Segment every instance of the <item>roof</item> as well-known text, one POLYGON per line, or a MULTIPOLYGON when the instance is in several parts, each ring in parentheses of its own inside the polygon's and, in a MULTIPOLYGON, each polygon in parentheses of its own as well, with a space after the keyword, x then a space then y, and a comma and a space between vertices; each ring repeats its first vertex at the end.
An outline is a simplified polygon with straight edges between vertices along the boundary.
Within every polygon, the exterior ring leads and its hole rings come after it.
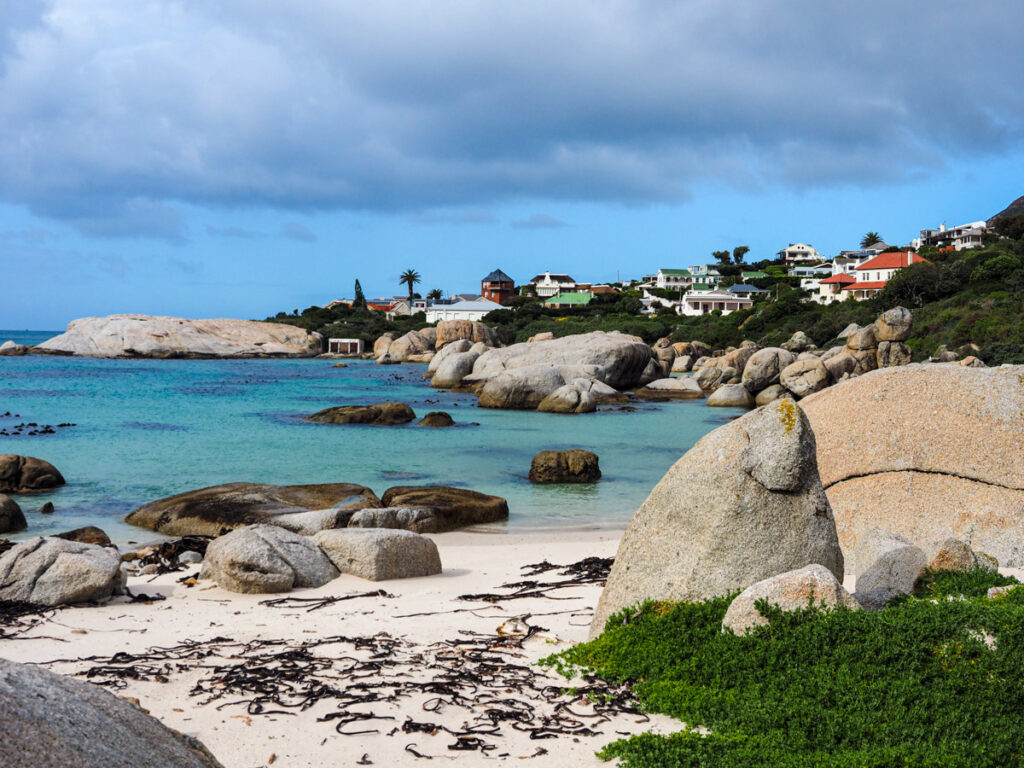
POLYGON ((690 271, 686 269, 659 269, 659 272, 665 275, 674 276, 690 276, 690 271))
POLYGON ((888 281, 866 281, 862 282, 857 282, 846 285, 843 286, 842 290, 879 290, 885 287, 888 281))
POLYGON ((554 304, 577 304, 584 305, 589 304, 593 297, 591 293, 573 292, 566 292, 549 298, 544 302, 554 304))
POLYGON ((500 304, 486 299, 479 299, 471 301, 460 301, 450 305, 444 306, 443 311, 482 311, 480 310, 490 311, 503 308, 500 304))
POLYGON ((855 268, 858 271, 876 269, 896 269, 906 267, 914 263, 931 263, 915 253, 907 251, 908 252, 891 252, 883 253, 876 257, 855 268))
POLYGON ((709 284, 705 283, 693 283, 691 287, 693 291, 706 291, 711 290, 713 286, 709 284))
POLYGON ((496 269, 482 279, 482 282, 508 282, 514 284, 514 280, 500 269, 496 269))
POLYGON ((727 289, 728 291, 733 292, 768 292, 755 286, 747 284, 734 284, 727 289))
MULTIPOLYGON (((551 273, 549 276, 552 281, 562 283, 571 283, 575 284, 575 280, 570 276, 566 274, 557 274, 551 273)), ((529 281, 533 283, 539 282, 545 279, 546 275, 544 274, 538 274, 529 281)))
POLYGON ((856 278, 846 273, 839 273, 837 274, 822 280, 818 283, 831 284, 837 284, 852 283, 856 282, 856 278))
POLYGON ((752 271, 742 271, 741 276, 745 279, 754 279, 759 278, 768 277, 768 273, 758 270, 752 271))

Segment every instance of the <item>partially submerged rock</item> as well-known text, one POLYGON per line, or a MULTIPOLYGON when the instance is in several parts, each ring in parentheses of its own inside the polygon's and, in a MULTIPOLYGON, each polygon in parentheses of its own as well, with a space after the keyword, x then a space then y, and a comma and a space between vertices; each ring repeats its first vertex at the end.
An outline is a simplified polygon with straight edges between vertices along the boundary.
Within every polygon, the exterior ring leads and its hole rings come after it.
POLYGON ((276 526, 266 525, 253 525, 233 531, 210 542, 207 548, 200 577, 213 579, 221 588, 240 593, 274 593, 290 591, 294 587, 318 587, 337 577, 338 572, 322 550, 308 538, 276 526))
POLYGON ((590 483, 598 481, 601 477, 598 455, 590 451, 574 449, 570 450, 548 450, 539 452, 533 457, 529 474, 529 481, 536 483, 590 483))
POLYGON ((688 399, 702 398, 705 393, 694 377, 684 376, 675 378, 663 378, 652 382, 635 392, 638 396, 648 398, 665 398, 688 399))
POLYGON ((725 384, 719 387, 709 395, 706 401, 706 405, 716 407, 731 407, 752 408, 755 404, 755 399, 748 389, 743 384, 737 383, 735 384, 725 384))
POLYGON ((7 495, 0 494, 0 533, 16 532, 27 529, 27 522, 19 505, 7 495))
POLYGON ((14 342, 11 339, 0 344, 0 356, 22 356, 28 353, 28 347, 14 342))
POLYGON ((431 509, 435 516, 435 532, 441 532, 468 526, 505 520, 508 518, 508 506, 505 499, 466 489, 440 486, 401 486, 388 489, 381 498, 382 507, 414 507, 431 509))
POLYGON ((148 503, 132 512, 125 518, 126 522, 169 535, 182 536, 195 534, 217 536, 224 531, 261 523, 285 523, 288 516, 315 510, 350 513, 363 508, 380 506, 380 501, 372 490, 361 485, 342 483, 284 486, 249 483, 231 483, 186 492, 148 503))
POLYGON ((0 556, 0 599, 25 601, 51 606, 103 600, 121 592, 123 584, 120 569, 121 557, 114 549, 51 537, 27 539, 0 556))
POLYGON ((823 565, 840 579, 843 573, 843 561, 830 508, 817 472, 814 435, 800 408, 790 399, 781 399, 718 428, 703 438, 669 470, 634 516, 625 533, 591 627, 591 636, 599 634, 611 614, 644 600, 702 600, 747 587, 760 580, 814 563, 823 565))
POLYGON ((787 612, 810 607, 834 608, 840 606, 857 611, 861 606, 844 588, 831 571, 817 563, 781 574, 757 582, 744 590, 730 603, 721 626, 737 634, 745 634, 755 627, 767 625, 768 621, 754 605, 763 599, 787 612))
POLYGON ((415 418, 415 412, 406 404, 398 402, 383 403, 367 405, 338 406, 325 409, 306 417, 307 421, 337 425, 349 424, 382 426, 390 426, 408 423, 415 418))
POLYGON ((37 665, 15 663, 0 658, 0 721, 3 725, 3 737, 0 741, 0 765, 16 768, 137 768, 141 765, 173 766, 177 768, 223 768, 214 756, 197 740, 168 728, 142 710, 98 686, 53 673, 37 665))
POLYGON ((429 576, 441 573, 442 565, 436 544, 425 536, 406 530, 389 530, 378 528, 322 531, 314 536, 313 540, 324 552, 339 571, 373 581, 429 576))
POLYGON ((50 463, 38 458, 13 454, 0 454, 0 492, 23 493, 48 490, 65 484, 65 480, 59 471, 50 463))
POLYGON ((434 411, 426 414, 417 424, 417 426, 431 428, 441 428, 454 426, 456 422, 447 412, 441 411, 434 411))
POLYGON ((100 528, 93 526, 86 526, 64 532, 55 534, 53 536, 64 540, 107 547, 112 547, 114 546, 108 535, 100 528))
MULTIPOLYGON (((545 397, 537 406, 537 410, 543 412, 573 414, 594 412, 597 407, 597 401, 591 394, 586 386, 578 386, 574 383, 568 383, 561 386, 545 397)), ((582 381, 586 384, 585 380, 576 380, 582 381)))

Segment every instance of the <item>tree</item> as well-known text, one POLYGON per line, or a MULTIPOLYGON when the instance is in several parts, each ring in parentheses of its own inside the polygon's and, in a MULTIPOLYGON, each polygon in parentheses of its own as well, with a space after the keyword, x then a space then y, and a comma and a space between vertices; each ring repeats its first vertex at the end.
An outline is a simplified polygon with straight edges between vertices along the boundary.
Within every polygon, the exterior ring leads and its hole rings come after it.
POLYGON ((723 264, 729 264, 731 256, 729 250, 721 250, 719 251, 713 251, 712 256, 718 261, 723 264))
POLYGON ((353 307, 357 309, 366 307, 366 300, 359 280, 355 279, 353 307))
POLYGON ((882 238, 878 232, 870 231, 861 238, 860 247, 865 249, 882 242, 882 238))
POLYGON ((742 263, 745 256, 750 250, 750 248, 746 246, 738 246, 733 249, 732 256, 734 263, 738 264, 742 263))
POLYGON ((435 288, 428 292, 426 298, 429 300, 440 300, 443 295, 441 289, 437 289, 435 288))
POLYGON ((410 302, 413 300, 414 286, 421 281, 421 276, 415 269, 408 269, 401 274, 399 281, 400 285, 403 284, 408 286, 408 293, 410 302))

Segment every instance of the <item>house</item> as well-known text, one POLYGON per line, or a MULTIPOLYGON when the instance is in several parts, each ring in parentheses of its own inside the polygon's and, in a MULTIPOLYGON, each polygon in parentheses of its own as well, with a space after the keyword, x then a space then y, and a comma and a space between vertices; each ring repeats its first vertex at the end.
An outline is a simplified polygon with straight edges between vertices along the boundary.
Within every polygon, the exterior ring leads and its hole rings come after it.
POLYGON ((916 263, 929 263, 927 260, 912 251, 883 253, 855 268, 856 282, 845 284, 842 289, 858 300, 870 298, 878 294, 895 274, 899 270, 916 263))
POLYGON ((445 320, 463 320, 478 321, 491 311, 503 309, 501 305, 486 299, 480 299, 472 301, 460 301, 450 304, 433 304, 425 311, 425 323, 433 323, 445 320))
POLYGON ((938 229, 924 229, 920 231, 920 237, 915 239, 912 244, 916 247, 933 246, 938 247, 951 246, 957 251, 974 248, 979 248, 983 246, 982 238, 987 229, 987 221, 978 221, 951 228, 947 228, 944 221, 938 229))
POLYGON ((590 292, 595 295, 608 295, 620 293, 620 290, 613 286, 603 284, 601 285, 594 285, 590 287, 590 292))
POLYGON ((726 290, 730 293, 750 298, 755 298, 769 293, 768 291, 749 284, 740 283, 729 286, 726 290))
POLYGON ((853 274, 855 269, 862 264, 875 257, 888 246, 883 247, 885 248, 877 249, 873 247, 855 251, 842 251, 839 256, 835 257, 832 261, 832 274, 853 274))
POLYGON ((567 308, 584 307, 588 305, 593 298, 593 294, 586 292, 564 292, 545 300, 544 306, 554 308, 567 308))
POLYGON ((789 269, 788 273, 790 276, 802 278, 809 277, 817 277, 828 276, 832 274, 832 265, 828 264, 822 264, 813 266, 797 266, 789 269))
POLYGON ((375 299, 367 299, 366 304, 366 309, 374 311, 390 312, 402 301, 401 299, 387 298, 377 298, 375 299))
POLYGON ((692 284, 695 289, 697 283, 715 286, 721 281, 721 275, 716 266, 711 264, 692 265, 689 269, 693 277, 692 284))
POLYGON ((777 256, 781 258, 788 264, 817 262, 821 260, 817 251, 811 245, 803 243, 790 243, 787 247, 777 252, 777 256))
POLYGON ((515 294, 515 287, 514 280, 500 269, 495 269, 481 280, 481 298, 505 305, 515 294))
POLYGON ((750 298, 723 290, 711 290, 707 291, 690 291, 681 298, 680 314, 691 316, 703 315, 718 310, 724 315, 742 309, 750 308, 754 303, 750 298))
POLYGON ((576 288, 576 283, 572 277, 566 274, 553 274, 548 272, 534 276, 529 282, 534 285, 536 291, 536 295, 541 298, 547 298, 555 295, 563 291, 572 291, 576 288))
POLYGON ((850 298, 852 294, 843 292, 843 288, 847 285, 856 283, 856 278, 844 272, 839 272, 827 278, 815 282, 815 286, 801 286, 809 289, 816 288, 816 293, 812 293, 812 299, 817 303, 825 305, 850 298))
POLYGON ((688 269, 659 269, 657 274, 654 278, 654 283, 657 288, 669 290, 686 290, 693 282, 693 277, 688 269))
POLYGON ((331 354, 336 354, 357 356, 363 354, 364 350, 364 342, 362 339, 350 338, 329 338, 327 351, 331 354))

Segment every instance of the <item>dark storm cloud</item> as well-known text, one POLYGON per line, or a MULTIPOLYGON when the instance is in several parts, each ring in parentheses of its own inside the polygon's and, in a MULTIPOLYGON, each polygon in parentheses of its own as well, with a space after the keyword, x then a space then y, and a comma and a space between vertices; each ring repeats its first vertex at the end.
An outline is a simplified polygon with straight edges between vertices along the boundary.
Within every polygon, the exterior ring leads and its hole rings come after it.
POLYGON ((878 184, 926 175, 949 161, 1015 150, 1024 138, 1024 57, 1018 39, 1024 8, 1017 0, 982 3, 696 0, 662 3, 583 0, 508 3, 410 2, 351 3, 169 0, 32 3, 15 0, 16 12, 0 22, 0 198, 100 235, 152 235, 180 242, 183 223, 173 215, 174 205, 265 206, 296 211, 337 208, 436 212, 527 199, 639 203, 685 199, 694 185, 710 180, 740 188, 878 184), (95 210, 75 214, 84 198, 95 210))

